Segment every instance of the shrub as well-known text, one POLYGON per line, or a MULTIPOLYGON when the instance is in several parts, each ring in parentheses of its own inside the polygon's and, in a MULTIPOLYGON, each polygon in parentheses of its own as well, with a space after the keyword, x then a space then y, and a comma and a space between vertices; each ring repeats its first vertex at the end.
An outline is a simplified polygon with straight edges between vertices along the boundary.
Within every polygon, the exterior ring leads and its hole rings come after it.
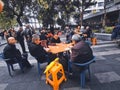
POLYGON ((113 27, 105 27, 105 33, 111 34, 113 29, 113 27))
POLYGON ((99 33, 99 30, 92 30, 93 33, 99 33))

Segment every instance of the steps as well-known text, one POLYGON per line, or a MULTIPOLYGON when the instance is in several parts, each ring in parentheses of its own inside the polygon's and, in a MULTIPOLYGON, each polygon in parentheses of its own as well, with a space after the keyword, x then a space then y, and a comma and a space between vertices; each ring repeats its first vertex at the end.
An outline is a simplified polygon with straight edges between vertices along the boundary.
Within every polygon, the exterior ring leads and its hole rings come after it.
POLYGON ((115 41, 106 41, 98 40, 97 43, 97 45, 108 44, 112 44, 117 42, 115 41))

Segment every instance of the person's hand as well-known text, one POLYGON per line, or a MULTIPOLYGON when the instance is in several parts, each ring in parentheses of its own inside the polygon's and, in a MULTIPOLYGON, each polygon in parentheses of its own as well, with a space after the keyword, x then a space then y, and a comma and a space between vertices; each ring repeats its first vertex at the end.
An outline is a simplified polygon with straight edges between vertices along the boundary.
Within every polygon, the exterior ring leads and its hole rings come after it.
POLYGON ((49 48, 45 48, 43 49, 47 52, 49 52, 50 49, 49 48))
POLYGON ((74 46, 69 46, 69 48, 72 48, 74 46))
POLYGON ((64 44, 66 44, 66 42, 61 42, 64 44))

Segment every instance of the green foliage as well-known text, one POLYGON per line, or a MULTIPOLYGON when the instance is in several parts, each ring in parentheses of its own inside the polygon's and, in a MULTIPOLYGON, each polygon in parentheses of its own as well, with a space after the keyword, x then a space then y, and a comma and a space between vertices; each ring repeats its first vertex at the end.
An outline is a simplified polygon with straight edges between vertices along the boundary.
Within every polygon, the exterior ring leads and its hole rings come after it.
POLYGON ((0 15, 0 28, 6 29, 7 28, 14 27, 12 26, 16 25, 17 22, 16 22, 15 18, 12 18, 12 19, 8 17, 7 18, 4 12, 3 11, 0 15))
POLYGON ((78 12, 76 12, 76 16, 74 15, 74 17, 76 20, 78 24, 81 24, 82 25, 83 24, 83 14, 84 14, 85 9, 89 8, 89 6, 94 5, 96 4, 96 1, 93 1, 93 0, 73 0, 73 5, 74 5, 74 7, 76 7, 78 9, 78 12), (79 12, 79 13, 78 12, 79 12), (78 15, 79 14, 79 15, 78 15), (76 16, 77 16, 77 17, 76 16), (79 17, 78 17, 79 16, 79 17))
MULTIPOLYGON (((72 3, 72 0, 38 0, 39 4, 41 8, 39 15, 39 19, 41 19, 43 23, 46 23, 47 25, 52 24, 59 23, 59 25, 62 21, 60 20, 66 21, 66 24, 67 24, 68 24, 69 20, 70 17, 73 12, 75 12, 75 9, 72 3), (60 18, 58 13, 62 14, 61 15, 61 16, 60 18), (46 7, 47 5, 47 9, 46 7), (51 20, 53 21, 50 21, 51 20)), ((64 22, 63 24, 60 25, 62 25, 65 24, 64 22)))
POLYGON ((58 25, 64 26, 65 24, 64 20, 59 18, 57 20, 58 25))
POLYGON ((92 30, 93 33, 99 33, 99 30, 92 30))
POLYGON ((34 9, 34 11, 38 9, 35 9, 37 5, 37 2, 35 5, 36 0, 3 0, 4 4, 5 4, 4 7, 5 16, 8 18, 10 18, 12 21, 14 17, 15 18, 16 18, 17 21, 20 26, 24 25, 22 23, 24 22, 20 21, 24 18, 22 18, 25 14, 26 16, 26 13, 32 12, 30 11, 34 9))
POLYGON ((105 33, 111 34, 113 29, 113 27, 105 27, 105 33))
POLYGON ((57 9, 56 11, 55 6, 56 0, 38 0, 39 5, 40 9, 38 16, 38 19, 40 23, 42 21, 43 26, 47 27, 47 26, 55 23, 55 20, 58 14, 57 9))
MULTIPOLYGON (((25 23, 29 23, 29 18, 36 18, 46 26, 48 26, 48 25, 57 23, 62 25, 64 24, 68 24, 68 23, 70 19, 70 17, 74 16, 75 13, 79 13, 79 14, 74 17, 76 18, 80 18, 80 13, 81 13, 83 13, 79 11, 82 11, 80 10, 82 5, 83 5, 84 8, 87 8, 88 6, 93 4, 92 1, 93 0, 3 0, 3 1, 5 4, 4 10, 6 13, 5 15, 8 19, 8 16, 10 20, 6 21, 11 23, 13 20, 15 16, 16 18, 16 19, 20 26, 22 26, 23 21, 25 23), (78 7, 79 12, 77 12, 76 11, 78 7), (60 13, 61 15, 58 14, 60 13), (60 23, 63 22, 65 23, 60 23), (82 2, 84 3, 81 3, 82 2)), ((75 21, 80 22, 79 20, 81 19, 79 19, 75 21)))

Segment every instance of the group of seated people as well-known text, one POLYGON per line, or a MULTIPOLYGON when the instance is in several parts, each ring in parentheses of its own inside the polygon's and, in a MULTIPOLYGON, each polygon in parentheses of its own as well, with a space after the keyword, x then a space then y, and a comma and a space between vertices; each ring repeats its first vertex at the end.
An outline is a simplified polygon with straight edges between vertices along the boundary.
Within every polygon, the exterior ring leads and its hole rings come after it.
POLYGON ((66 31, 67 35, 66 33, 66 38, 68 42, 71 41, 72 35, 77 34, 79 34, 85 42, 85 40, 89 40, 93 37, 93 33, 90 27, 89 26, 83 27, 85 26, 80 26, 78 25, 77 27, 72 30, 70 30, 70 29, 66 31))
MULTIPOLYGON (((93 58, 93 54, 92 50, 89 45, 82 40, 78 34, 74 34, 72 37, 72 41, 73 47, 71 49, 70 58, 66 58, 65 56, 65 59, 70 60, 73 62, 83 63, 88 61, 92 59, 93 58)), ((41 37, 39 35, 35 34, 33 34, 32 37, 32 41, 33 42, 29 43, 28 47, 30 54, 34 57, 35 57, 38 62, 43 63, 47 61, 47 58, 49 58, 49 62, 47 63, 49 63, 57 57, 57 55, 53 54, 46 49, 45 49, 46 47, 45 47, 41 44, 43 39, 41 41, 41 37)), ((16 41, 14 37, 9 37, 8 39, 8 43, 6 47, 4 48, 3 53, 6 59, 7 58, 17 58, 18 61, 22 60, 23 64, 24 67, 31 68, 32 66, 29 62, 26 55, 22 55, 19 50, 20 49, 17 49, 15 45, 16 41)), ((61 41, 58 35, 56 33, 51 40, 50 43, 50 44, 55 43, 61 43, 61 41)), ((63 63, 66 64, 66 65, 63 66, 67 69, 67 63, 63 63)), ((61 57, 60 57, 62 62, 64 62, 61 57)), ((60 53, 60 55, 62 54, 64 53, 60 53)), ((49 45, 48 43, 47 48, 48 48, 48 44, 49 45)), ((63 57, 64 59, 64 54, 63 57)))

